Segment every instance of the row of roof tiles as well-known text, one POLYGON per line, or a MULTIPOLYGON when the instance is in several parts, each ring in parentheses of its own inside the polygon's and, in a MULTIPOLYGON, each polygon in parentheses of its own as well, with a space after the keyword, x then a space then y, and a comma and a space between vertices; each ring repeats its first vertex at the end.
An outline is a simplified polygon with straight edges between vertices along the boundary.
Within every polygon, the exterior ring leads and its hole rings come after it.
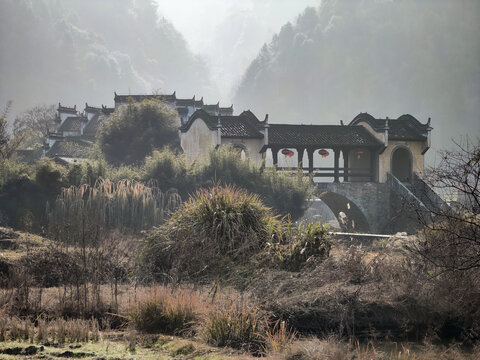
MULTIPOLYGON (((287 124, 268 124, 268 142, 270 146, 292 147, 297 146, 316 146, 320 144, 325 147, 330 146, 380 146, 384 144, 365 128, 358 125, 362 121, 366 121, 378 132, 384 131, 385 125, 389 127, 389 139, 396 140, 425 141, 427 137, 426 131, 431 129, 429 123, 423 125, 411 115, 404 115, 395 120, 383 119, 375 119, 367 113, 357 115, 348 126, 340 125, 309 125, 287 124)), ((237 116, 214 116, 203 110, 197 110, 180 130, 185 133, 197 118, 201 118, 211 130, 221 128, 222 138, 264 138, 263 130, 267 125, 267 118, 261 122, 251 111, 245 111, 237 116)))

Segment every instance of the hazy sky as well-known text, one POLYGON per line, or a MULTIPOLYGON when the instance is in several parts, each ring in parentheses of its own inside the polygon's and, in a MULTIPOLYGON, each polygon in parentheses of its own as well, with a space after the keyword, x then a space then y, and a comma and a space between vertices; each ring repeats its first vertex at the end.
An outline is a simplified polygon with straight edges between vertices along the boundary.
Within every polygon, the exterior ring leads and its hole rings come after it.
POLYGON ((168 19, 182 34, 193 52, 202 56, 212 71, 212 75, 220 91, 219 100, 224 103, 231 103, 234 89, 249 64, 255 57, 263 44, 270 41, 273 34, 278 32, 283 24, 289 21, 294 21, 298 15, 308 6, 319 6, 322 0, 176 0, 157 0, 159 7, 159 15, 168 19))

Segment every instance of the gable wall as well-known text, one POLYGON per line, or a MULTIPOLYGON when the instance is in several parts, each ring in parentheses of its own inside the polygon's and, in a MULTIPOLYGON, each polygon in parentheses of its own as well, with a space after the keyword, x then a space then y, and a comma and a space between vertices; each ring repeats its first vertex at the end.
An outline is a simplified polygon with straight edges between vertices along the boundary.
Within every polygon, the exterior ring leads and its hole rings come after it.
POLYGON ((180 132, 180 143, 188 161, 193 161, 193 160, 206 157, 210 148, 216 146, 217 132, 209 129, 204 121, 200 118, 197 118, 190 127, 187 132, 180 132))

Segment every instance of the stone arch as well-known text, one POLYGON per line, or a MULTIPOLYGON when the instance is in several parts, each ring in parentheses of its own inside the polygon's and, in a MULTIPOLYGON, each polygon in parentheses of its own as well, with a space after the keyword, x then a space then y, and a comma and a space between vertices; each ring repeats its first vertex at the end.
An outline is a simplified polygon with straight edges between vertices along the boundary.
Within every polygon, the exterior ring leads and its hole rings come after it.
POLYGON ((337 219, 342 231, 370 232, 370 226, 365 215, 359 207, 351 200, 344 196, 334 192, 324 192, 318 196, 333 212, 337 219))
POLYGON ((402 182, 411 182, 412 178, 413 170, 413 156, 409 148, 403 145, 399 145, 392 150, 391 157, 391 173, 402 182))

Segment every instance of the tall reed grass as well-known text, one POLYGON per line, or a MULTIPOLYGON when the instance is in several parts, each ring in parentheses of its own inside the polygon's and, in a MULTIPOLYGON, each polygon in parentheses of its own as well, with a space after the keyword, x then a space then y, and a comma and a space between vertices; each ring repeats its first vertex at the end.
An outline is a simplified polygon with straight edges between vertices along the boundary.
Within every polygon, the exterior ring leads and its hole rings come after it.
POLYGON ((194 324, 198 321, 200 315, 204 310, 206 306, 205 300, 199 297, 197 293, 187 290, 176 289, 168 287, 161 287, 155 286, 148 292, 139 298, 135 305, 130 308, 129 315, 131 322, 137 330, 149 333, 180 334, 190 330, 194 324))
POLYGON ((97 227, 103 229, 117 229, 121 231, 128 231, 137 232, 161 224, 168 215, 179 207, 181 203, 180 197, 176 191, 161 192, 153 183, 148 186, 138 182, 124 179, 118 182, 113 182, 107 179, 100 179, 92 186, 86 184, 63 189, 49 212, 49 226, 51 230, 61 228, 60 232, 82 236, 85 228, 97 227))

